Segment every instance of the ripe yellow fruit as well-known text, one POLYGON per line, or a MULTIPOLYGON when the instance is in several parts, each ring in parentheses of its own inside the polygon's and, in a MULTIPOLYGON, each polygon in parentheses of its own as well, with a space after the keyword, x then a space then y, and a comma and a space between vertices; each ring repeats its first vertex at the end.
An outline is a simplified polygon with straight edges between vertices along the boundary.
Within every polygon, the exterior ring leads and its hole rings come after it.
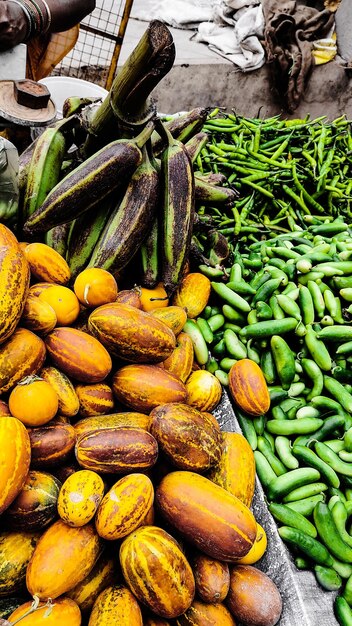
POLYGON ((74 283, 74 291, 81 304, 88 307, 95 307, 112 302, 116 301, 118 291, 118 287, 115 279, 111 273, 103 269, 92 267, 84 270, 78 275, 74 283))
POLYGON ((68 326, 76 320, 80 311, 80 304, 78 299, 74 292, 67 287, 57 285, 49 287, 41 292, 38 297, 49 304, 55 311, 57 318, 57 326, 68 326))
POLYGON ((149 311, 153 309, 167 307, 169 303, 167 293, 162 283, 158 283, 155 287, 151 289, 143 287, 140 288, 140 296, 141 308, 145 311, 149 311))
POLYGON ((191 373, 186 382, 187 398, 187 403, 201 411, 212 411, 217 406, 221 399, 222 393, 222 388, 221 384, 214 374, 205 370, 198 370, 191 373))
POLYGON ((255 540, 249 552, 243 557, 236 562, 239 564, 243 564, 250 565, 256 563, 264 554, 266 550, 267 546, 267 536, 265 531, 263 527, 257 522, 257 532, 255 540))
POLYGON ((55 390, 47 381, 35 376, 29 376, 16 385, 11 392, 9 398, 9 409, 12 416, 18 419, 27 426, 32 427, 43 425, 50 421, 56 414, 58 410, 58 396, 55 390))

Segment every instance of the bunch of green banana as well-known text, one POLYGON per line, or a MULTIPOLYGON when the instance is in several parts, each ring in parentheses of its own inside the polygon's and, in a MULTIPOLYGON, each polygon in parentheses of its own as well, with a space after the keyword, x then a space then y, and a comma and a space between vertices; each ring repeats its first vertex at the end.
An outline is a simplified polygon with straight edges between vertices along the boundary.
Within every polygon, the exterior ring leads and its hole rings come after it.
MULTIPOLYGON (((208 141, 208 135, 202 131, 208 116, 207 108, 198 107, 167 119, 157 119, 155 102, 150 99, 151 92, 172 67, 175 56, 175 47, 171 33, 161 21, 152 20, 142 38, 113 80, 108 97, 99 105, 92 99, 73 97, 66 100, 63 109, 64 119, 50 127, 20 156, 19 183, 22 215, 20 235, 29 238, 39 236, 68 260, 73 280, 85 267, 99 267, 109 270, 117 277, 124 276, 133 258, 132 272, 138 270, 141 284, 152 286, 161 280, 170 294, 178 285, 189 257, 194 224, 196 202, 213 206, 234 201, 234 192, 219 181, 194 172, 198 156, 208 141)), ((217 242, 215 254, 219 256, 217 242)))
POLYGON ((140 281, 143 286, 147 288, 152 288, 156 286, 160 277, 160 217, 158 213, 155 216, 149 233, 143 242, 140 249, 141 270, 140 273, 140 281))
MULTIPOLYGON (((163 127, 169 131, 174 138, 184 143, 196 134, 201 131, 203 125, 206 121, 208 113, 207 109, 202 107, 198 107, 174 117, 167 121, 163 121, 163 127)), ((167 146, 167 140, 161 131, 161 134, 154 130, 152 137, 152 142, 153 152, 155 156, 159 156, 167 146)))
POLYGON ((116 140, 105 146, 82 163, 64 177, 49 193, 42 204, 27 218, 23 228, 24 233, 30 235, 47 231, 55 226, 71 221, 89 209, 98 205, 112 191, 121 189, 142 160, 141 148, 151 135, 155 123, 149 122, 138 136, 133 139, 126 139, 116 140))
POLYGON ((46 130, 22 157, 22 186, 25 190, 23 208, 23 233, 29 237, 43 234, 45 242, 60 253, 68 262, 73 280, 85 267, 99 267, 111 271, 118 279, 123 278, 133 258, 132 271, 140 285, 152 287, 162 280, 169 294, 178 286, 190 253, 197 204, 215 206, 224 203, 232 203, 236 193, 224 185, 224 177, 195 171, 197 157, 208 141, 208 135, 201 130, 206 118, 206 110, 199 107, 166 122, 155 120, 146 123, 138 136, 114 140, 85 159, 78 138, 83 127, 82 142, 85 134, 80 115, 84 108, 76 115, 83 101, 76 99, 70 103, 72 110, 67 113, 68 117, 46 130))
POLYGON ((191 160, 183 143, 173 138, 170 132, 165 128, 164 130, 168 144, 162 155, 161 162, 161 175, 163 196, 162 200, 160 226, 161 234, 161 279, 167 292, 171 294, 177 287, 181 279, 190 248, 195 210, 195 179, 191 160))
POLYGON ((97 208, 94 207, 77 218, 72 223, 68 223, 69 230, 66 242, 66 259, 70 268, 71 273, 73 280, 88 265, 91 255, 112 212, 116 206, 116 198, 114 193, 107 196, 97 208))
MULTIPOLYGON (((193 220, 189 218, 189 212, 196 217, 193 210, 189 205, 183 214, 174 207, 173 199, 178 189, 186 205, 190 198, 189 176, 180 170, 177 175, 177 165, 171 156, 173 152, 168 145, 161 158, 162 174, 163 201, 155 218, 151 229, 140 249, 140 281, 143 286, 153 288, 160 280, 172 280, 168 290, 171 291, 181 275, 185 261, 189 253, 193 256, 194 247, 189 248, 189 235, 193 228, 193 220), (179 242, 181 251, 177 250, 175 242, 179 242)), ((224 175, 211 173, 205 174, 194 170, 194 201, 196 205, 211 205, 216 207, 220 204, 230 203, 236 198, 236 193, 228 187, 221 187, 228 181, 224 175)), ((203 108, 191 111, 189 126, 183 129, 189 138, 183 145, 192 163, 191 170, 199 153, 208 141, 208 135, 201 131, 191 136, 192 129, 199 128, 199 125, 194 125, 194 111, 199 111, 199 115, 203 115, 203 108)), ((158 127, 158 136, 165 147, 170 140, 170 133, 175 140, 173 133, 169 130, 172 123, 187 118, 185 114, 167 123, 162 122, 164 128, 158 127)), ((176 152, 183 154, 179 158, 190 167, 182 150, 180 139, 176 152)))
POLYGON ((186 149, 191 159, 192 163, 195 163, 197 158, 201 152, 201 150, 205 147, 209 140, 209 135, 201 130, 188 140, 185 144, 186 149))
POLYGON ((139 249, 143 241, 150 231, 156 211, 159 198, 159 175, 149 157, 147 147, 143 146, 143 160, 132 175, 126 191, 121 201, 111 215, 94 249, 88 265, 108 270, 118 277, 122 271, 139 249))
POLYGON ((195 198, 200 204, 204 204, 214 206, 233 203, 238 196, 238 193, 229 187, 224 187, 212 184, 199 175, 195 174, 195 198))
POLYGON ((78 117, 73 116, 67 119, 61 120, 54 125, 46 128, 35 143, 28 165, 22 209, 22 221, 25 221, 42 205, 48 194, 58 183, 60 179, 62 165, 67 149, 72 141, 72 130, 79 122, 78 117))

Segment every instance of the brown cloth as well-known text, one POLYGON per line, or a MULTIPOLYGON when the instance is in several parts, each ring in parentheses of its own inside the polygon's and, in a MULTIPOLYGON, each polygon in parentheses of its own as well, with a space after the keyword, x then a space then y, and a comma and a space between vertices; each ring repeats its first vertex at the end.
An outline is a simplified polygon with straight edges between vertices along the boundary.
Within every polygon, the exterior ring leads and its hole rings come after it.
POLYGON ((267 61, 270 65, 274 85, 283 105, 288 112, 292 112, 297 108, 309 78, 314 62, 312 54, 312 41, 325 37, 331 29, 334 23, 334 14, 327 9, 320 11, 309 6, 297 5, 295 0, 262 0, 265 21, 264 38, 264 45, 267 61))
POLYGON ((79 24, 64 32, 39 35, 28 42, 27 47, 27 60, 26 77, 36 81, 50 74, 54 68, 71 50, 74 46, 77 40, 79 32, 79 24))

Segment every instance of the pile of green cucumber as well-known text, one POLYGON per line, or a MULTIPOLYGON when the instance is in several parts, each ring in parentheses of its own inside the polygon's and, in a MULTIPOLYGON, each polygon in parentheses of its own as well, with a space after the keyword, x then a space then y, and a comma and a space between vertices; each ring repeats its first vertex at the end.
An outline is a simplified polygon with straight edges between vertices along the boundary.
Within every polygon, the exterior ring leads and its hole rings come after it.
POLYGON ((281 539, 293 546, 297 567, 312 568, 320 585, 329 590, 341 590, 336 603, 336 613, 342 624, 351 623, 338 616, 342 613, 352 616, 352 536, 349 521, 352 511, 352 327, 352 230, 342 217, 305 228, 256 241, 240 253, 235 253, 231 267, 214 269, 202 264, 198 269, 211 278, 212 292, 210 300, 201 317, 188 321, 193 327, 184 329, 193 336, 197 362, 213 373, 226 385, 230 368, 238 359, 249 358, 261 366, 270 392, 271 406, 268 414, 253 418, 235 408, 242 431, 254 451, 257 472, 266 494, 270 511, 279 524, 281 539))

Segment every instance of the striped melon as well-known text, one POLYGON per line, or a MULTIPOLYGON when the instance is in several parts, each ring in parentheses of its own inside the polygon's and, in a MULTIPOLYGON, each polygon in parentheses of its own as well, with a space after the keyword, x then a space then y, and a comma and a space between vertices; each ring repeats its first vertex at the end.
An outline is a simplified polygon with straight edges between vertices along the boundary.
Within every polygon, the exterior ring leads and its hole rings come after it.
POLYGON ((78 528, 69 527, 62 520, 58 520, 47 529, 41 537, 37 545, 27 568, 26 577, 27 589, 32 596, 36 595, 43 600, 50 598, 55 599, 69 591, 85 578, 92 569, 101 551, 101 541, 92 524, 90 523, 78 528))
POLYGON ((105 496, 99 506, 95 521, 97 532, 103 539, 112 540, 121 539, 137 528, 144 520, 153 503, 154 497, 154 491, 152 482, 145 474, 137 473, 133 473, 125 476, 115 483, 105 496))
POLYGON ((28 263, 21 249, 15 236, 4 224, 0 224, 0 343, 2 343, 10 337, 16 328, 24 308, 29 287, 30 272, 28 263))
POLYGON ((255 540, 257 532, 257 527, 255 519, 252 513, 238 498, 200 474, 187 471, 176 471, 168 474, 162 479, 156 490, 156 501, 158 508, 164 519, 180 532, 184 538, 206 554, 216 559, 223 561, 234 562, 248 553, 255 540))
POLYGON ((100 382, 109 374, 112 364, 110 355, 101 343, 95 338, 83 331, 68 327, 57 327, 44 338, 48 353, 55 366, 63 372, 69 377, 81 382, 93 383, 100 382))
POLYGON ((250 507, 254 493, 255 485, 255 461, 253 452, 248 442, 242 434, 233 432, 223 432, 223 450, 219 462, 213 466, 207 476, 211 480, 240 499, 246 506, 250 507))
MULTIPOLYGON (((207 604, 201 601, 195 600, 187 611, 176 620, 176 626, 236 626, 236 622, 228 609, 222 604, 207 604)), ((254 622, 247 622, 248 626, 254 622)), ((259 623, 254 623, 258 626, 259 623)))
POLYGON ((1 417, 0 422, 0 465, 1 469, 0 476, 0 513, 7 509, 22 489, 25 483, 29 469, 31 457, 31 451, 29 435, 24 425, 17 419, 13 417, 1 417))
POLYGON ((162 361, 170 355, 174 348, 176 340, 174 332, 163 322, 143 311, 129 305, 114 302, 97 308, 90 314, 88 325, 90 332, 106 346, 110 353, 122 359, 136 363, 153 363, 162 361))
POLYGON ((79 402, 79 414, 83 417, 89 417, 103 414, 107 414, 113 411, 114 401, 113 393, 111 387, 105 383, 97 383, 95 384, 87 385, 82 384, 76 385, 75 389, 79 402))
POLYGON ((40 533, 28 532, 8 532, 0 532, 0 596, 8 596, 22 589, 26 576, 26 570, 40 536, 40 533))
POLYGON ((89 619, 88 626, 143 626, 142 614, 138 603, 135 597, 127 587, 123 585, 115 585, 108 587, 101 592, 95 602, 89 619))
POLYGON ((19 623, 22 626, 81 626, 81 613, 77 604, 69 598, 64 597, 56 600, 52 604, 51 612, 48 614, 48 607, 46 602, 40 602, 38 608, 31 613, 27 614, 32 605, 31 601, 26 602, 17 608, 9 617, 10 623, 15 624, 19 623))
POLYGON ((95 601, 101 592, 107 587, 114 584, 121 575, 118 565, 117 559, 107 554, 103 553, 98 559, 93 568, 85 578, 72 589, 65 594, 77 603, 82 613, 86 613, 92 609, 95 601))
POLYGON ((142 526, 130 534, 123 542, 120 547, 120 562, 123 575, 128 586, 139 601, 146 605, 156 614, 166 618, 174 618, 185 612, 191 604, 195 593, 195 584, 192 570, 177 541, 163 529, 155 526, 142 526))
POLYGON ((236 404, 245 412, 253 416, 259 416, 264 414, 269 410, 270 404, 270 397, 266 381, 263 373, 259 365, 250 359, 241 359, 232 366, 229 372, 229 389, 232 397, 236 404))
POLYGON ((19 381, 27 376, 37 373, 43 365, 46 355, 45 345, 42 339, 28 329, 17 327, 11 336, 0 347, 0 394, 4 393, 12 389, 19 381))

